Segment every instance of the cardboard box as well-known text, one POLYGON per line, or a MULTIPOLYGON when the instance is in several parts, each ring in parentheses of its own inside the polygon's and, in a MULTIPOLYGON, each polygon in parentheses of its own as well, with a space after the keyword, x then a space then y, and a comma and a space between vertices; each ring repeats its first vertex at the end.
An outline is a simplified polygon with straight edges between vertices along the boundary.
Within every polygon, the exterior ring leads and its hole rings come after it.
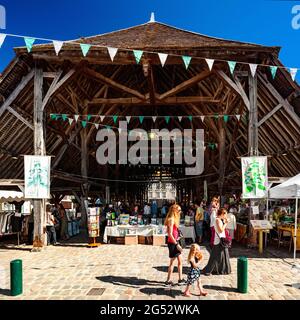
POLYGON ((137 245, 138 243, 138 239, 137 235, 126 235, 125 238, 125 245, 137 245))
POLYGON ((166 236, 164 235, 153 235, 153 246, 160 246, 165 245, 166 241, 166 236))

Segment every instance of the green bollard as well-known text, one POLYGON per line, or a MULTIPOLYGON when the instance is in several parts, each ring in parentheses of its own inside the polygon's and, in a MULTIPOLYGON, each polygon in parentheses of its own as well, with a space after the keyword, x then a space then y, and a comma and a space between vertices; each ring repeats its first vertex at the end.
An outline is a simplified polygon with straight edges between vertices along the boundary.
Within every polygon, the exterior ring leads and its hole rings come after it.
POLYGON ((238 292, 243 293, 247 293, 248 289, 248 261, 247 257, 239 257, 238 260, 237 268, 238 284, 238 292))
POLYGON ((22 266, 22 260, 14 260, 10 262, 10 266, 11 286, 11 296, 15 296, 19 295, 23 293, 23 285, 22 266))

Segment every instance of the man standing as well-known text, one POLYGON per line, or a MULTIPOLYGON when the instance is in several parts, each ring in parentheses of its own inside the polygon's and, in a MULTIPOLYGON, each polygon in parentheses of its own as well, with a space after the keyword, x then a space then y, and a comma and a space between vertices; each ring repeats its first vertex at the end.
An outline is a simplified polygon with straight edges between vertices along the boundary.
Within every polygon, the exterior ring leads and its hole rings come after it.
POLYGON ((46 208, 46 224, 48 239, 48 244, 51 244, 51 237, 53 240, 53 245, 56 245, 57 243, 56 233, 55 226, 55 218, 52 212, 51 211, 51 205, 47 205, 46 208))

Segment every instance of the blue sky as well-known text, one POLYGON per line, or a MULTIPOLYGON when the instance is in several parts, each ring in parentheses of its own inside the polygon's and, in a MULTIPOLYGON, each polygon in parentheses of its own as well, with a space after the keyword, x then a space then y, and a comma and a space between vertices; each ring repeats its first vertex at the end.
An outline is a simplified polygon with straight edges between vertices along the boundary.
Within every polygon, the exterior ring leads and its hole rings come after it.
MULTIPOLYGON (((7 27, 3 32, 61 40, 66 40, 89 35, 99 34, 144 23, 149 20, 151 11, 155 12, 156 20, 171 25, 188 30, 223 38, 250 42, 267 45, 275 45, 283 47, 280 56, 283 63, 289 67, 300 67, 299 50, 300 30, 294 30, 291 25, 292 17, 292 6, 300 5, 300 1, 244 0, 197 0, 193 1, 185 0, 180 1, 176 0, 115 0, 111 1, 95 0, 29 0, 25 1, 17 0, 0 0, 0 4, 6 7, 7 27)), ((22 39, 16 39, 8 38, 0 51, 0 70, 4 69, 14 55, 13 47, 23 45, 22 39)))

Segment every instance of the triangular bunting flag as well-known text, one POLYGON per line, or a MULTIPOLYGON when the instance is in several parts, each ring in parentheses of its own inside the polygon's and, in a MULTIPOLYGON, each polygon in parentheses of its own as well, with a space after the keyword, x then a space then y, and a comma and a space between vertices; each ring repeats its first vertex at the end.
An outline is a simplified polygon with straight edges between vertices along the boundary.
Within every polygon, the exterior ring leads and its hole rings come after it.
POLYGON ((229 116, 228 115, 224 115, 223 118, 224 118, 224 122, 227 123, 229 119, 229 116))
POLYGON ((66 114, 62 114, 62 117, 63 121, 66 121, 68 118, 66 114))
POLYGON ((218 114, 214 114, 214 118, 217 120, 219 117, 219 115, 218 114))
POLYGON ((153 116, 152 118, 153 122, 156 122, 157 116, 153 116))
POLYGON ((213 59, 205 59, 210 71, 211 71, 215 60, 213 59))
POLYGON ((105 116, 100 116, 101 123, 102 121, 103 123, 103 121, 105 118, 105 116))
POLYGON ((6 34, 0 34, 0 48, 1 48, 5 40, 6 36, 6 34))
POLYGON ((116 115, 114 115, 113 118, 114 123, 116 124, 117 120, 118 120, 118 116, 116 115))
POLYGON ((118 51, 118 48, 111 47, 107 47, 108 51, 109 54, 112 61, 113 62, 116 55, 118 51))
POLYGON ((74 115, 75 121, 77 122, 79 118, 79 115, 74 115))
POLYGON ((50 114, 51 121, 52 120, 57 120, 57 115, 55 114, 50 114))
POLYGON ((90 121, 92 117, 91 115, 87 115, 87 121, 90 121))
POLYGON ((240 115, 236 115, 237 120, 239 121, 241 117, 240 115))
POLYGON ((193 116, 188 116, 188 118, 192 123, 193 117, 193 116))
POLYGON ((137 64, 139 64, 140 61, 143 54, 143 51, 139 50, 133 50, 133 53, 137 64))
POLYGON ((205 116, 200 116, 202 122, 204 122, 205 116))
POLYGON ((74 120, 75 119, 69 118, 68 119, 69 125, 73 125, 72 124, 74 120))
POLYGON ((250 69, 251 71, 252 77, 255 77, 256 72, 257 68, 257 64, 249 64, 250 69))
POLYGON ((176 117, 178 118, 179 122, 181 122, 182 118, 181 116, 176 117))
POLYGON ((126 116, 127 123, 129 124, 130 120, 131 120, 131 116, 126 116))
POLYGON ((99 124, 96 123, 94 124, 97 130, 99 129, 99 124))
POLYGON ((80 44, 80 45, 82 52, 83 56, 86 57, 91 47, 91 45, 87 44, 80 44))
POLYGON ((298 69, 296 68, 290 68, 290 74, 292 78, 293 81, 295 81, 295 79, 298 69))
POLYGON ((185 68, 188 69, 190 62, 192 58, 188 56, 182 56, 183 61, 185 65, 185 68))
POLYGON ((234 61, 228 61, 228 63, 230 70, 231 74, 235 73, 234 72, 235 66, 236 66, 236 62, 234 61))
POLYGON ((108 125, 104 126, 106 127, 106 129, 110 130, 111 128, 112 127, 108 125))
POLYGON ((25 37, 24 39, 27 49, 28 52, 31 52, 33 44, 34 44, 35 40, 34 38, 27 38, 25 37))
POLYGON ((139 120, 142 125, 144 118, 144 116, 139 116, 139 120))
POLYGON ((56 53, 57 56, 61 50, 64 43, 65 42, 59 41, 53 41, 54 48, 56 53))
POLYGON ((164 66, 168 56, 168 54, 162 53, 158 53, 159 58, 162 65, 163 68, 164 66))
POLYGON ((80 122, 82 123, 82 127, 85 128, 86 128, 87 125, 87 121, 82 120, 84 121, 80 122))
POLYGON ((274 79, 276 75, 278 67, 276 66, 270 66, 270 70, 272 75, 273 80, 274 79))
POLYGON ((165 116, 165 120, 167 124, 168 124, 170 120, 170 116, 165 116))

